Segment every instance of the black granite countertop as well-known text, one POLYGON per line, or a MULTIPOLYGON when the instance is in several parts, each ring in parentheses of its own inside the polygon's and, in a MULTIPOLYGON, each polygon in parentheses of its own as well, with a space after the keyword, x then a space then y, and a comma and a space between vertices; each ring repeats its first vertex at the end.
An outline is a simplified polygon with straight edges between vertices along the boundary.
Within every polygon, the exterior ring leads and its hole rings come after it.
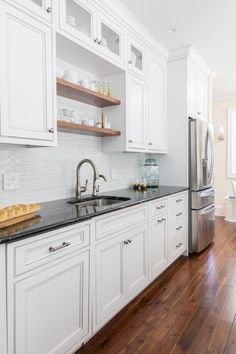
POLYGON ((165 186, 160 186, 154 189, 149 189, 145 192, 136 192, 130 189, 117 190, 105 193, 101 193, 100 195, 107 196, 125 197, 131 199, 122 202, 104 207, 103 206, 93 207, 92 206, 86 207, 80 207, 77 205, 69 204, 67 199, 58 200, 49 202, 41 203, 42 208, 35 217, 30 220, 2 229, 0 229, 0 244, 19 240, 24 238, 38 235, 41 233, 53 230, 57 228, 63 227, 90 219, 99 215, 111 212, 152 200, 167 196, 187 190, 187 187, 165 186))

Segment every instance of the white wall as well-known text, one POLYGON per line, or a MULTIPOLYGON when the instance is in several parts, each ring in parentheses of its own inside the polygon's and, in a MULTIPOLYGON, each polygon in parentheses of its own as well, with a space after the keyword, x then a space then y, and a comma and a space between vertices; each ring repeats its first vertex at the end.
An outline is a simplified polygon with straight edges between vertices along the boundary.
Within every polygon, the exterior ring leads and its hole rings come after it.
POLYGON ((216 192, 216 199, 217 213, 224 215, 225 196, 228 194, 232 194, 231 179, 227 177, 227 126, 228 108, 236 106, 236 97, 234 98, 230 98, 218 99, 213 101, 212 110, 212 122, 214 127, 215 135, 214 137, 215 141, 215 149, 214 184, 216 192), (220 125, 224 126, 225 136, 225 140, 222 141, 218 140, 217 133, 220 125))
MULTIPOLYGON (((102 138, 66 133, 59 133, 58 140, 58 147, 54 148, 29 148, 17 146, 5 145, 0 145, 0 207, 15 203, 23 203, 40 202, 54 200, 74 196, 75 176, 76 167, 79 161, 85 158, 91 158, 96 164, 100 173, 104 174, 108 178, 107 182, 100 181, 100 192, 105 191, 126 188, 140 175, 142 165, 144 157, 142 154, 128 153, 121 153, 103 154, 101 147, 102 138), (3 191, 3 173, 9 171, 20 173, 20 189, 11 191, 3 191), (118 170, 118 179, 110 179, 110 168, 114 168, 118 170)), ((83 183, 88 177, 91 185, 92 172, 89 166, 84 165, 81 171, 83 183)))

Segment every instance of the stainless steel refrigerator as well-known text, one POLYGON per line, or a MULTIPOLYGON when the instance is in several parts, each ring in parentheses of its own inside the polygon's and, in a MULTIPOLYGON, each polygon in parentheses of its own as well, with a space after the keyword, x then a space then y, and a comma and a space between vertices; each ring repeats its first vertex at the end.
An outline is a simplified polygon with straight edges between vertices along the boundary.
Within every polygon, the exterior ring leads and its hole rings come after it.
POLYGON ((211 128, 204 120, 189 118, 189 174, 190 196, 190 226, 190 233, 189 247, 190 253, 196 252, 200 252, 213 242, 215 232, 215 215, 214 192, 212 181, 214 161, 214 153, 213 138, 211 128))

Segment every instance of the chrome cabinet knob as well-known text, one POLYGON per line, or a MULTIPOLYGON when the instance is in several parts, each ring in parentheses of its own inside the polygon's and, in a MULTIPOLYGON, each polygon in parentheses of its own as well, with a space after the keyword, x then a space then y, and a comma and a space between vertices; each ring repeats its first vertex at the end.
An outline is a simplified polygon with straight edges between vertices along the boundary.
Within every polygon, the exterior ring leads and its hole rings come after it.
POLYGON ((49 7, 46 9, 47 13, 52 13, 52 9, 53 8, 49 7))
POLYGON ((133 63, 133 60, 129 60, 128 63, 131 64, 133 63))
POLYGON ((129 238, 128 243, 132 243, 132 239, 131 241, 129 238))
POLYGON ((126 245, 129 243, 126 239, 124 242, 125 246, 126 245))
POLYGON ((54 133, 54 128, 50 128, 49 131, 49 133, 54 133))
POLYGON ((133 143, 133 139, 132 141, 130 138, 129 143, 133 143))
POLYGON ((152 142, 149 142, 149 146, 152 146, 152 142))

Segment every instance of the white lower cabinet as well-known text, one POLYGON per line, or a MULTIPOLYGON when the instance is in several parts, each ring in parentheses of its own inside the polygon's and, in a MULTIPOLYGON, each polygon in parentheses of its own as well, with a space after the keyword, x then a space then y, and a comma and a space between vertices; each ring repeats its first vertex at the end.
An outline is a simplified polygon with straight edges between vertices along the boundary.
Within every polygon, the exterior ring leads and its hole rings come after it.
POLYGON ((128 231, 124 231, 116 235, 111 235, 111 239, 100 244, 96 248, 95 290, 94 323, 95 328, 99 327, 106 322, 128 302, 128 299, 136 295, 144 287, 148 280, 148 271, 147 246, 148 228, 147 224, 143 224, 128 231))
POLYGON ((150 241, 150 276, 151 280, 155 279, 159 275, 160 275, 163 270, 165 270, 168 264, 167 249, 167 233, 168 229, 167 220, 167 214, 163 214, 163 215, 156 217, 151 220, 150 233, 149 237, 150 241))
POLYGON ((172 221, 168 226, 168 257, 169 263, 171 263, 181 255, 187 248, 188 226, 187 222, 188 216, 187 208, 185 207, 183 208, 178 208, 173 212, 170 215, 170 220, 172 221))
POLYGON ((91 335, 90 324, 90 253, 89 242, 90 238, 88 222, 77 225, 77 238, 75 225, 46 233, 34 238, 30 238, 7 245, 7 276, 8 348, 8 354, 68 354, 74 351, 91 335), (22 270, 22 261, 31 266, 22 270), (83 244, 78 243, 80 239, 84 240, 83 244), (78 249, 84 247, 85 249, 78 249))
POLYGON ((127 298, 133 297, 135 295, 144 287, 148 280, 148 259, 147 246, 148 228, 146 224, 145 224, 126 233, 126 240, 124 240, 125 250, 125 272, 126 294, 127 298))
POLYGON ((12 298, 9 311, 11 315, 9 324, 14 322, 15 326, 9 325, 9 353, 22 354, 40 354, 53 353, 62 354, 69 353, 71 348, 79 344, 85 336, 89 334, 89 284, 88 280, 89 268, 89 251, 79 255, 74 255, 73 258, 69 259, 31 276, 14 284, 10 290, 12 298))
POLYGON ((124 274, 123 234, 121 234, 101 244, 96 248, 95 291, 95 308, 94 306, 95 314, 95 327, 96 327, 105 320, 110 317, 124 305, 125 301, 124 280, 123 282, 124 274))
MULTIPOLYGON (((97 217, 93 221, 76 224, 46 233, 34 238, 30 238, 7 245, 7 291, 5 290, 7 301, 7 320, 8 354, 71 354, 77 349, 116 314, 182 254, 188 250, 188 213, 187 203, 188 191, 135 206, 97 217)), ((6 335, 0 336, 0 353, 4 352, 4 342, 6 335)), ((3 318, 0 324, 3 328, 4 313, 0 308, 3 318)), ((0 278, 2 290, 6 282, 0 278)), ((5 252, 3 247, 0 251, 5 252)))

